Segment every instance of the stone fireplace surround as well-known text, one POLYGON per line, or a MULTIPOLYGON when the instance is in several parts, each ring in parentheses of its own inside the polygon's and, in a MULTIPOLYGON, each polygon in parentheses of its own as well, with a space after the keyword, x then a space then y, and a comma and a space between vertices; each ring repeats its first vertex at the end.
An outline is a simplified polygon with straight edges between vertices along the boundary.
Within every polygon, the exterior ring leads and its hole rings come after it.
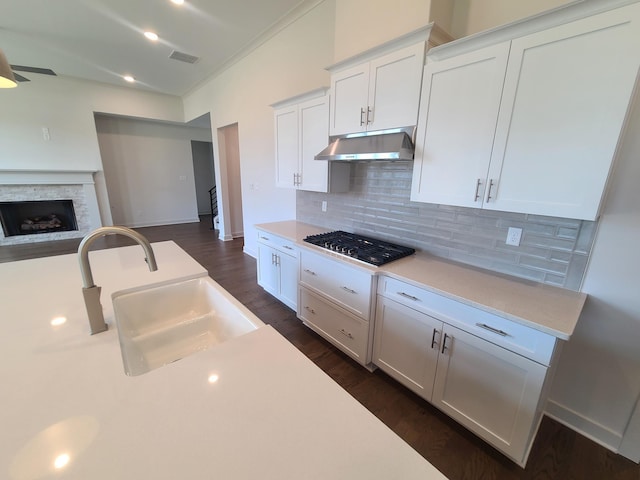
POLYGON ((77 171, 11 170, 0 171, 0 201, 63 200, 72 199, 77 222, 78 230, 60 232, 42 233, 5 237, 4 233, 0 227, 0 245, 12 245, 82 237, 94 229, 101 226, 100 216, 94 180, 94 171, 77 171))

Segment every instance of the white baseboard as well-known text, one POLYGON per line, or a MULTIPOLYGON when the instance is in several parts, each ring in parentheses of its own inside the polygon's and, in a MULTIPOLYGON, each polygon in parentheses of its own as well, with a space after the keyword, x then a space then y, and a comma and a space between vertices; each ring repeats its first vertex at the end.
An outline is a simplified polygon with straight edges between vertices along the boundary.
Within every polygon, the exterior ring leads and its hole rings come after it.
POLYGON ((243 248, 243 253, 244 253, 256 259, 257 259, 257 252, 254 250, 249 250, 245 244, 243 248))
POLYGON ((201 221, 197 216, 196 218, 186 219, 176 219, 166 220, 147 222, 137 222, 134 224, 124 224, 124 226, 131 228, 137 228, 155 226, 171 225, 176 224, 194 223, 198 223, 201 221))
POLYGON ((622 435, 609 429, 606 427, 564 406, 549 399, 546 405, 545 414, 560 423, 613 452, 618 454, 618 449, 622 440, 622 435))

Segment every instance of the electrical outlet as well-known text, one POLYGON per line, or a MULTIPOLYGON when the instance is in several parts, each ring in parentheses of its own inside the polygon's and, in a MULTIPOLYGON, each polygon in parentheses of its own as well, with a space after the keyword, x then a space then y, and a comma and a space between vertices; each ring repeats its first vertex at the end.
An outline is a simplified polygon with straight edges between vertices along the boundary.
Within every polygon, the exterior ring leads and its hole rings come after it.
POLYGON ((522 228, 509 227, 506 242, 507 245, 519 246, 520 244, 522 233, 522 228))
POLYGON ((326 201, 322 201, 322 208, 321 206, 322 212, 326 212, 327 210, 327 201, 325 200, 326 201))

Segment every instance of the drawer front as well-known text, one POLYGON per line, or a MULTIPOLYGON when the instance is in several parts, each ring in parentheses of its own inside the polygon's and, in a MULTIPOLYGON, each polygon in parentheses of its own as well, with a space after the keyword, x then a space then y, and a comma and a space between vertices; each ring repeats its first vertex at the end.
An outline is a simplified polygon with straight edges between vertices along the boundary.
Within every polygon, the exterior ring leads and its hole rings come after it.
POLYGON ((300 287, 298 317, 309 327, 364 366, 370 361, 367 357, 369 331, 369 322, 364 321, 349 313, 331 304, 315 293, 303 287, 300 287))
POLYGON ((444 322, 462 329, 470 333, 544 365, 549 365, 555 348, 556 338, 551 335, 446 297, 395 279, 385 277, 381 277, 378 284, 378 294, 396 301, 409 307, 437 318, 444 322))
POLYGON ((279 236, 266 232, 258 230, 258 241, 263 244, 270 246, 284 253, 288 254, 292 256, 298 256, 298 248, 294 242, 279 236))
POLYGON ((369 320, 374 275, 320 255, 303 250, 301 254, 301 262, 300 281, 303 285, 323 294, 339 305, 367 321, 369 320))

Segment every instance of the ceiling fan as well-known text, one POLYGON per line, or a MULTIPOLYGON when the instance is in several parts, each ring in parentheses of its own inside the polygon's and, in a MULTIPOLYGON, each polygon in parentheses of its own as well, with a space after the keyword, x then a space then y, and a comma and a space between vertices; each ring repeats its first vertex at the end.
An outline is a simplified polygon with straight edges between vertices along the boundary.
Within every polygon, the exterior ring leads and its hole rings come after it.
POLYGON ((13 72, 15 78, 17 82, 27 82, 31 80, 15 72, 24 72, 40 74, 56 76, 58 75, 52 70, 47 68, 32 67, 28 66, 14 65, 10 65, 13 72))

